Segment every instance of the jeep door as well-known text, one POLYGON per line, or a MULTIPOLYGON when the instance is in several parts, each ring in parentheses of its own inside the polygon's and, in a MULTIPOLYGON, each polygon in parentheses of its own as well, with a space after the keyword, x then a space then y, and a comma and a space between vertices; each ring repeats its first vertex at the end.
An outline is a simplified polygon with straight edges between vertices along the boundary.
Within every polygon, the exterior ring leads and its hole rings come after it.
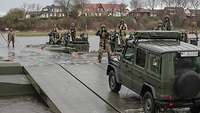
POLYGON ((140 93, 141 90, 144 82, 143 79, 144 76, 146 76, 146 70, 147 60, 146 62, 147 58, 147 51, 143 49, 139 48, 136 49, 136 54, 134 60, 134 62, 132 66, 132 70, 130 74, 129 72, 129 75, 132 81, 132 83, 135 83, 133 84, 132 85, 132 86, 138 94, 139 93, 140 93))
POLYGON ((130 74, 132 70, 132 66, 134 61, 135 54, 135 50, 134 47, 126 47, 123 52, 123 56, 120 58, 122 58, 120 63, 119 70, 119 76, 120 80, 124 86, 125 86, 131 89, 132 85, 132 80, 131 82, 130 74))

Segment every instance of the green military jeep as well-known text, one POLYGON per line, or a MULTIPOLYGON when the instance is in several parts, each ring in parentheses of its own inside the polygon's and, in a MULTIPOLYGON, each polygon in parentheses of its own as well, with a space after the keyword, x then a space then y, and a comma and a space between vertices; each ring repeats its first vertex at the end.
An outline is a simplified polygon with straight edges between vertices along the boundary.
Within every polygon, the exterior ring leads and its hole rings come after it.
POLYGON ((119 92, 121 88, 121 85, 123 85, 130 89, 134 91, 142 97, 143 106, 145 113, 156 113, 170 109, 177 108, 181 108, 190 107, 191 113, 199 113, 200 111, 200 49, 196 46, 186 43, 180 41, 182 37, 182 33, 173 31, 138 31, 133 34, 132 40, 129 40, 120 57, 120 59, 112 56, 107 68, 107 75, 109 75, 109 84, 111 91, 115 92, 119 92))

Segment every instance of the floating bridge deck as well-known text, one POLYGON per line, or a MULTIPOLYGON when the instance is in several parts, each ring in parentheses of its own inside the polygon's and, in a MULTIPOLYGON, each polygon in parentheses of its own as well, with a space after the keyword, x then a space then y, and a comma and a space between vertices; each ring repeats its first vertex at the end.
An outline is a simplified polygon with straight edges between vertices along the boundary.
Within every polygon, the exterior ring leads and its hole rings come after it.
POLYGON ((105 73, 106 65, 96 64, 73 64, 75 65, 67 64, 54 64, 56 65, 36 66, 25 67, 28 79, 29 79, 36 90, 47 104, 52 111, 56 113, 121 113, 128 109, 137 108, 138 102, 139 100, 135 101, 136 97, 131 91, 123 87, 121 92, 120 90, 120 94, 115 94, 110 92, 108 85, 107 77, 105 73))

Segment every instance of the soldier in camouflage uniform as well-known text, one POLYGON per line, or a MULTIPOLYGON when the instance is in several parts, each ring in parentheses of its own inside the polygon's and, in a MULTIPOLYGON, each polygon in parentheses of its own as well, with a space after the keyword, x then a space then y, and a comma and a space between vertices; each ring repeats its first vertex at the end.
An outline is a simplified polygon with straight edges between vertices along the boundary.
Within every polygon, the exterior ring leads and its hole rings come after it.
POLYGON ((173 30, 173 25, 171 21, 169 16, 165 16, 163 23, 163 29, 169 31, 173 30))
POLYGON ((73 41, 75 41, 76 35, 76 28, 75 23, 72 23, 70 27, 70 32, 72 40, 73 41))
POLYGON ((121 44, 124 45, 126 42, 126 34, 128 33, 126 33, 128 29, 127 25, 123 19, 120 21, 119 30, 121 40, 121 44))
POLYGON ((163 26, 163 22, 161 20, 158 22, 158 26, 154 29, 157 30, 164 30, 163 26))
POLYGON ((15 33, 12 28, 10 28, 8 34, 8 46, 9 48, 11 41, 12 43, 13 49, 15 46, 15 33))
POLYGON ((62 38, 59 33, 58 30, 58 28, 54 28, 53 31, 52 35, 53 33, 53 43, 59 45, 62 43, 62 38))
POLYGON ((102 57, 104 52, 107 52, 108 56, 108 62, 110 57, 111 52, 109 42, 109 34, 107 30, 105 25, 101 25, 100 31, 99 29, 96 34, 96 35, 100 37, 99 49, 98 54, 98 62, 101 63, 102 57))

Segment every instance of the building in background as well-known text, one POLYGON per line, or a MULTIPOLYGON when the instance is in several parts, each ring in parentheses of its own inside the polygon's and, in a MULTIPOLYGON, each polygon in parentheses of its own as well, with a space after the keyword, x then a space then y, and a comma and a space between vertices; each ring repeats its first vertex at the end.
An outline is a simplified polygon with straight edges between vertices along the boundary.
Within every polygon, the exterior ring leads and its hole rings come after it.
POLYGON ((116 17, 121 16, 125 16, 127 15, 129 11, 126 6, 125 6, 122 4, 105 4, 99 3, 97 4, 86 4, 82 11, 79 12, 79 16, 118 16, 116 17))
POLYGON ((65 8, 61 6, 51 5, 49 6, 47 6, 41 9, 43 10, 39 11, 33 11, 29 12, 26 14, 26 18, 52 18, 50 17, 60 18, 65 16, 64 9, 65 8))
POLYGON ((128 16, 139 17, 147 17, 151 16, 151 10, 142 8, 138 8, 134 10, 133 10, 128 13, 128 16))

